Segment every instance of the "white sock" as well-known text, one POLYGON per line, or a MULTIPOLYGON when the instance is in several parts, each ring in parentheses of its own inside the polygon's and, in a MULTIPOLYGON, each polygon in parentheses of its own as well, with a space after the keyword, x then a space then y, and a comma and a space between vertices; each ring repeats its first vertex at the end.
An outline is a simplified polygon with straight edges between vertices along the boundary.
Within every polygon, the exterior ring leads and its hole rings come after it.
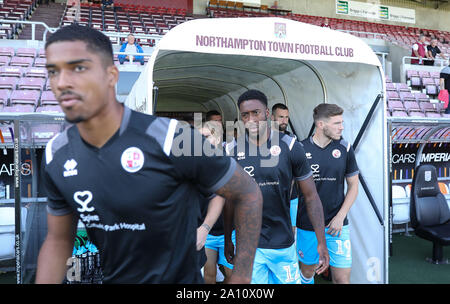
POLYGON ((301 284, 314 284, 314 274, 312 277, 308 278, 305 277, 301 271, 300 270, 301 284))

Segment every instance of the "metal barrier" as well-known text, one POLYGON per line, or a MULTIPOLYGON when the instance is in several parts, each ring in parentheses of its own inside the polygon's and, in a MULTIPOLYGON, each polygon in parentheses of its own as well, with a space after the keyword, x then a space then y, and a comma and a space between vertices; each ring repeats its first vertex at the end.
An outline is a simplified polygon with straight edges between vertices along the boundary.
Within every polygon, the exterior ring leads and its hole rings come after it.
MULTIPOLYGON (((406 63, 406 60, 417 59, 417 60, 428 61, 432 61, 434 60, 436 65, 436 62, 439 62, 440 64, 439 66, 443 68, 445 66, 449 65, 449 59, 436 58, 434 59, 423 58, 407 56, 404 56, 402 59, 402 65, 408 64, 412 64, 410 63, 406 63)), ((435 64, 434 66, 436 66, 435 64)))
POLYGON ((46 36, 48 32, 54 33, 58 28, 54 28, 50 27, 46 24, 43 22, 30 21, 18 20, 12 20, 0 19, 0 25, 1 23, 14 24, 30 24, 32 27, 32 39, 30 40, 36 40, 35 37, 35 29, 37 25, 42 26, 45 28, 45 29, 43 37, 43 41, 47 40, 46 39, 46 36))
MULTIPOLYGON (((16 20, 12 20, 0 19, 0 24, 4 23, 9 24, 28 24, 32 26, 32 35, 31 40, 36 40, 35 30, 36 32, 36 26, 43 26, 45 29, 42 40, 46 42, 46 37, 48 32, 53 33, 57 31, 59 27, 56 28, 50 27, 44 22, 32 21, 16 20)), ((118 38, 114 44, 119 45, 120 43, 120 38, 126 37, 131 33, 127 32, 126 33, 118 32, 103 31, 101 32, 110 38, 118 38)), ((151 39, 155 41, 156 45, 163 36, 159 35, 137 34, 133 33, 133 36, 138 39, 151 39)))

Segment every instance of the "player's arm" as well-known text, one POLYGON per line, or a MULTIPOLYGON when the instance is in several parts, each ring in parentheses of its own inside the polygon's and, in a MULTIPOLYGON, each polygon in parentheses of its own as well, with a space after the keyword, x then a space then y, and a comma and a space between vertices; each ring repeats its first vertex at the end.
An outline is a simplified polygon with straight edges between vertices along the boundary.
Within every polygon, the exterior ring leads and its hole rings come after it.
POLYGON ((312 176, 302 180, 297 180, 297 184, 303 195, 305 203, 308 216, 311 223, 315 232, 318 243, 319 263, 315 273, 319 274, 323 273, 329 266, 329 256, 325 238, 324 215, 322 203, 316 189, 314 181, 312 176))
POLYGON ((228 263, 233 264, 234 254, 235 251, 233 242, 232 241, 233 220, 234 214, 234 206, 231 202, 227 201, 225 201, 224 212, 223 210, 224 217, 223 215, 224 225, 224 254, 226 259, 228 263))
POLYGON ((439 86, 440 90, 444 90, 445 88, 445 82, 444 78, 441 77, 439 81, 439 86))
POLYGON ((209 201, 207 213, 205 219, 200 227, 197 228, 197 250, 200 250, 205 244, 208 233, 216 222, 222 212, 225 201, 223 197, 216 195, 209 201))
POLYGON ((36 284, 58 284, 62 283, 67 272, 67 262, 72 254, 78 218, 72 213, 68 213, 70 214, 59 216, 48 214, 47 218, 48 228, 47 236, 40 250, 37 263, 36 284))
POLYGON ((226 199, 228 203, 232 204, 234 209, 234 222, 236 229, 236 253, 234 259, 234 268, 229 283, 235 283, 250 284, 254 258, 259 239, 261 227, 262 215, 262 206, 263 200, 261 192, 258 186, 254 180, 237 164, 232 177, 224 186, 219 189, 216 193, 226 199))
POLYGON ((351 176, 346 178, 347 184, 347 192, 343 203, 339 211, 336 215, 330 222, 327 227, 329 228, 327 233, 334 236, 340 235, 342 229, 343 223, 348 213, 355 201, 358 194, 359 176, 358 174, 351 176))

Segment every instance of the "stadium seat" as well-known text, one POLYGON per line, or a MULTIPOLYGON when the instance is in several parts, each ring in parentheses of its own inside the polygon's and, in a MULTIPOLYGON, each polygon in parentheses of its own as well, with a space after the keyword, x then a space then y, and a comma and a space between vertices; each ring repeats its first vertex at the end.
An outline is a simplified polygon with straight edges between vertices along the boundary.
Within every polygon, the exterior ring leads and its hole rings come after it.
POLYGON ((31 104, 35 107, 38 103, 40 92, 36 90, 16 90, 12 92, 10 99, 10 103, 13 104, 31 104))
POLYGON ((46 65, 46 58, 39 57, 35 59, 34 64, 35 67, 45 67, 46 65))
POLYGON ((411 79, 412 76, 419 76, 419 75, 418 71, 414 70, 408 70, 406 71, 407 75, 407 80, 411 79))
POLYGON ((45 83, 45 79, 44 78, 32 77, 22 77, 19 81, 19 82, 17 86, 19 90, 37 90, 42 91, 44 87, 45 83))
MULTIPOLYGON (((13 259, 15 255, 15 207, 0 207, 0 261, 2 260, 13 259)), ((25 231, 25 227, 27 220, 27 208, 23 207, 21 211, 21 221, 22 231, 25 231)))
POLYGON ((418 103, 414 100, 415 101, 405 101, 403 104, 407 112, 414 111, 420 111, 420 108, 418 103))
POLYGON ((0 66, 5 66, 9 65, 11 58, 8 56, 0 56, 0 66))
POLYGON ((12 90, 16 89, 18 81, 18 78, 14 77, 0 77, 0 89, 7 89, 12 90))
POLYGON ((22 77, 23 73, 23 71, 22 67, 16 66, 0 66, 0 77, 22 77))
POLYGON ((41 101, 40 105, 58 105, 58 102, 52 91, 43 91, 41 97, 40 101, 41 101))
POLYGON ((429 102, 430 99, 426 93, 419 92, 415 92, 414 95, 417 102, 429 102))
POLYGON ((391 101, 396 100, 401 101, 401 99, 399 93, 396 91, 387 91, 387 98, 388 102, 390 99, 391 101))
POLYGON ((0 89, 0 103, 2 106, 2 108, 9 105, 9 99, 11 94, 11 90, 5 89, 0 89))
POLYGON ((416 169, 416 173, 413 179, 410 204, 410 213, 411 223, 417 236, 433 243, 432 258, 427 261, 436 264, 445 263, 446 261, 443 256, 443 246, 450 246, 450 209, 443 194, 440 191, 437 179, 436 167, 432 165, 421 165, 416 169))
POLYGON ((423 112, 438 112, 438 111, 434 106, 432 103, 428 102, 421 102, 420 101, 419 106, 423 112))
POLYGON ((425 117, 425 114, 423 112, 419 111, 411 111, 408 113, 410 117, 425 117))
POLYGON ((402 102, 399 100, 393 99, 395 100, 388 100, 388 103, 387 108, 392 112, 396 110, 405 110, 405 108, 402 102))
POLYGON ((13 47, 0 47, 0 56, 4 56, 13 57, 15 55, 15 51, 13 47))
POLYGON ((393 111, 392 112, 392 117, 408 117, 408 115, 406 111, 402 110, 395 110, 393 111))
POLYGON ((386 90, 389 91, 395 91, 397 90, 395 86, 392 82, 386 82, 386 90))
POLYGON ((34 48, 17 48, 16 52, 16 56, 23 57, 30 57, 35 58, 37 54, 37 50, 34 48))
POLYGON ((27 67, 31 66, 34 60, 34 58, 29 57, 25 57, 13 56, 10 62, 10 66, 16 66, 27 67))
POLYGON ((30 67, 26 69, 25 68, 24 75, 26 77, 35 77, 47 79, 47 69, 42 67, 30 67))
POLYGON ((403 102, 408 101, 412 101, 416 102, 416 99, 414 95, 409 91, 401 91, 399 92, 400 98, 403 102))
POLYGON ((409 92, 411 91, 407 84, 405 83, 395 83, 395 86, 396 88, 399 93, 402 92, 409 92))
POLYGON ((435 118, 441 118, 441 115, 439 113, 433 112, 426 112, 425 115, 426 117, 435 118))
POLYGON ((61 113, 63 112, 60 106, 58 105, 43 105, 45 106, 40 106, 36 108, 36 112, 42 113, 45 114, 50 114, 61 113))
POLYGON ((414 88, 418 88, 422 87, 422 82, 420 77, 418 76, 411 76, 410 81, 411 87, 414 88))
POLYGON ((402 186, 394 185, 392 186, 393 212, 393 223, 396 224, 401 224, 408 223, 410 219, 409 218, 409 201, 408 203, 402 202, 396 203, 395 200, 400 199, 406 199, 407 197, 405 190, 402 186))
POLYGON ((428 85, 425 86, 425 91, 427 95, 436 96, 438 95, 438 87, 436 85, 432 84, 428 85))
POLYGON ((2 110, 2 112, 7 112, 30 113, 34 112, 35 108, 35 106, 30 104, 13 104, 13 105, 5 107, 2 110))

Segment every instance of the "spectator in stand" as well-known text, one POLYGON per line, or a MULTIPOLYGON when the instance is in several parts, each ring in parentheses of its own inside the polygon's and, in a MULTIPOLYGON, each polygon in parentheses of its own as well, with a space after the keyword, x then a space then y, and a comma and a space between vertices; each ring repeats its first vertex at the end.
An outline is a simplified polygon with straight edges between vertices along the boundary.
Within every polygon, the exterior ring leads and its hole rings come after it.
MULTIPOLYGON (((439 85, 440 90, 444 90, 445 88, 449 93, 450 91, 450 65, 441 70, 440 75, 440 87, 439 85)), ((450 103, 448 102, 447 101, 447 106, 445 112, 445 114, 450 114, 450 103)))
POLYGON ((429 58, 434 60, 427 60, 424 61, 424 65, 426 65, 433 66, 435 62, 434 59, 435 59, 438 54, 441 58, 446 59, 445 57, 437 45, 438 40, 436 38, 432 38, 431 43, 431 44, 427 46, 428 59, 429 58))
POLYGON ((278 3, 278 1, 274 1, 273 5, 269 8, 275 9, 278 9, 279 8, 278 3))
POLYGON ((114 3, 113 0, 102 0, 102 6, 103 10, 105 8, 112 7, 112 8, 114 7, 114 3))
POLYGON ((329 19, 327 18, 326 17, 324 21, 321 25, 321 27, 326 27, 331 29, 331 26, 329 24, 329 19))
MULTIPOLYGON (((120 50, 120 52, 139 53, 143 53, 143 49, 142 48, 136 41, 134 35, 130 33, 127 37, 127 42, 125 42, 122 46, 120 50)), ((139 61, 143 66, 144 64, 144 58, 143 56, 123 55, 118 55, 118 57, 120 64, 122 64, 126 61, 130 61, 130 56, 134 57, 133 61, 139 61)))
POLYGON ((412 50, 411 57, 417 57, 420 59, 411 59, 411 64, 423 64, 423 58, 428 58, 428 54, 427 56, 425 41, 426 39, 425 35, 421 34, 420 34, 418 42, 417 42, 412 46, 412 50))

